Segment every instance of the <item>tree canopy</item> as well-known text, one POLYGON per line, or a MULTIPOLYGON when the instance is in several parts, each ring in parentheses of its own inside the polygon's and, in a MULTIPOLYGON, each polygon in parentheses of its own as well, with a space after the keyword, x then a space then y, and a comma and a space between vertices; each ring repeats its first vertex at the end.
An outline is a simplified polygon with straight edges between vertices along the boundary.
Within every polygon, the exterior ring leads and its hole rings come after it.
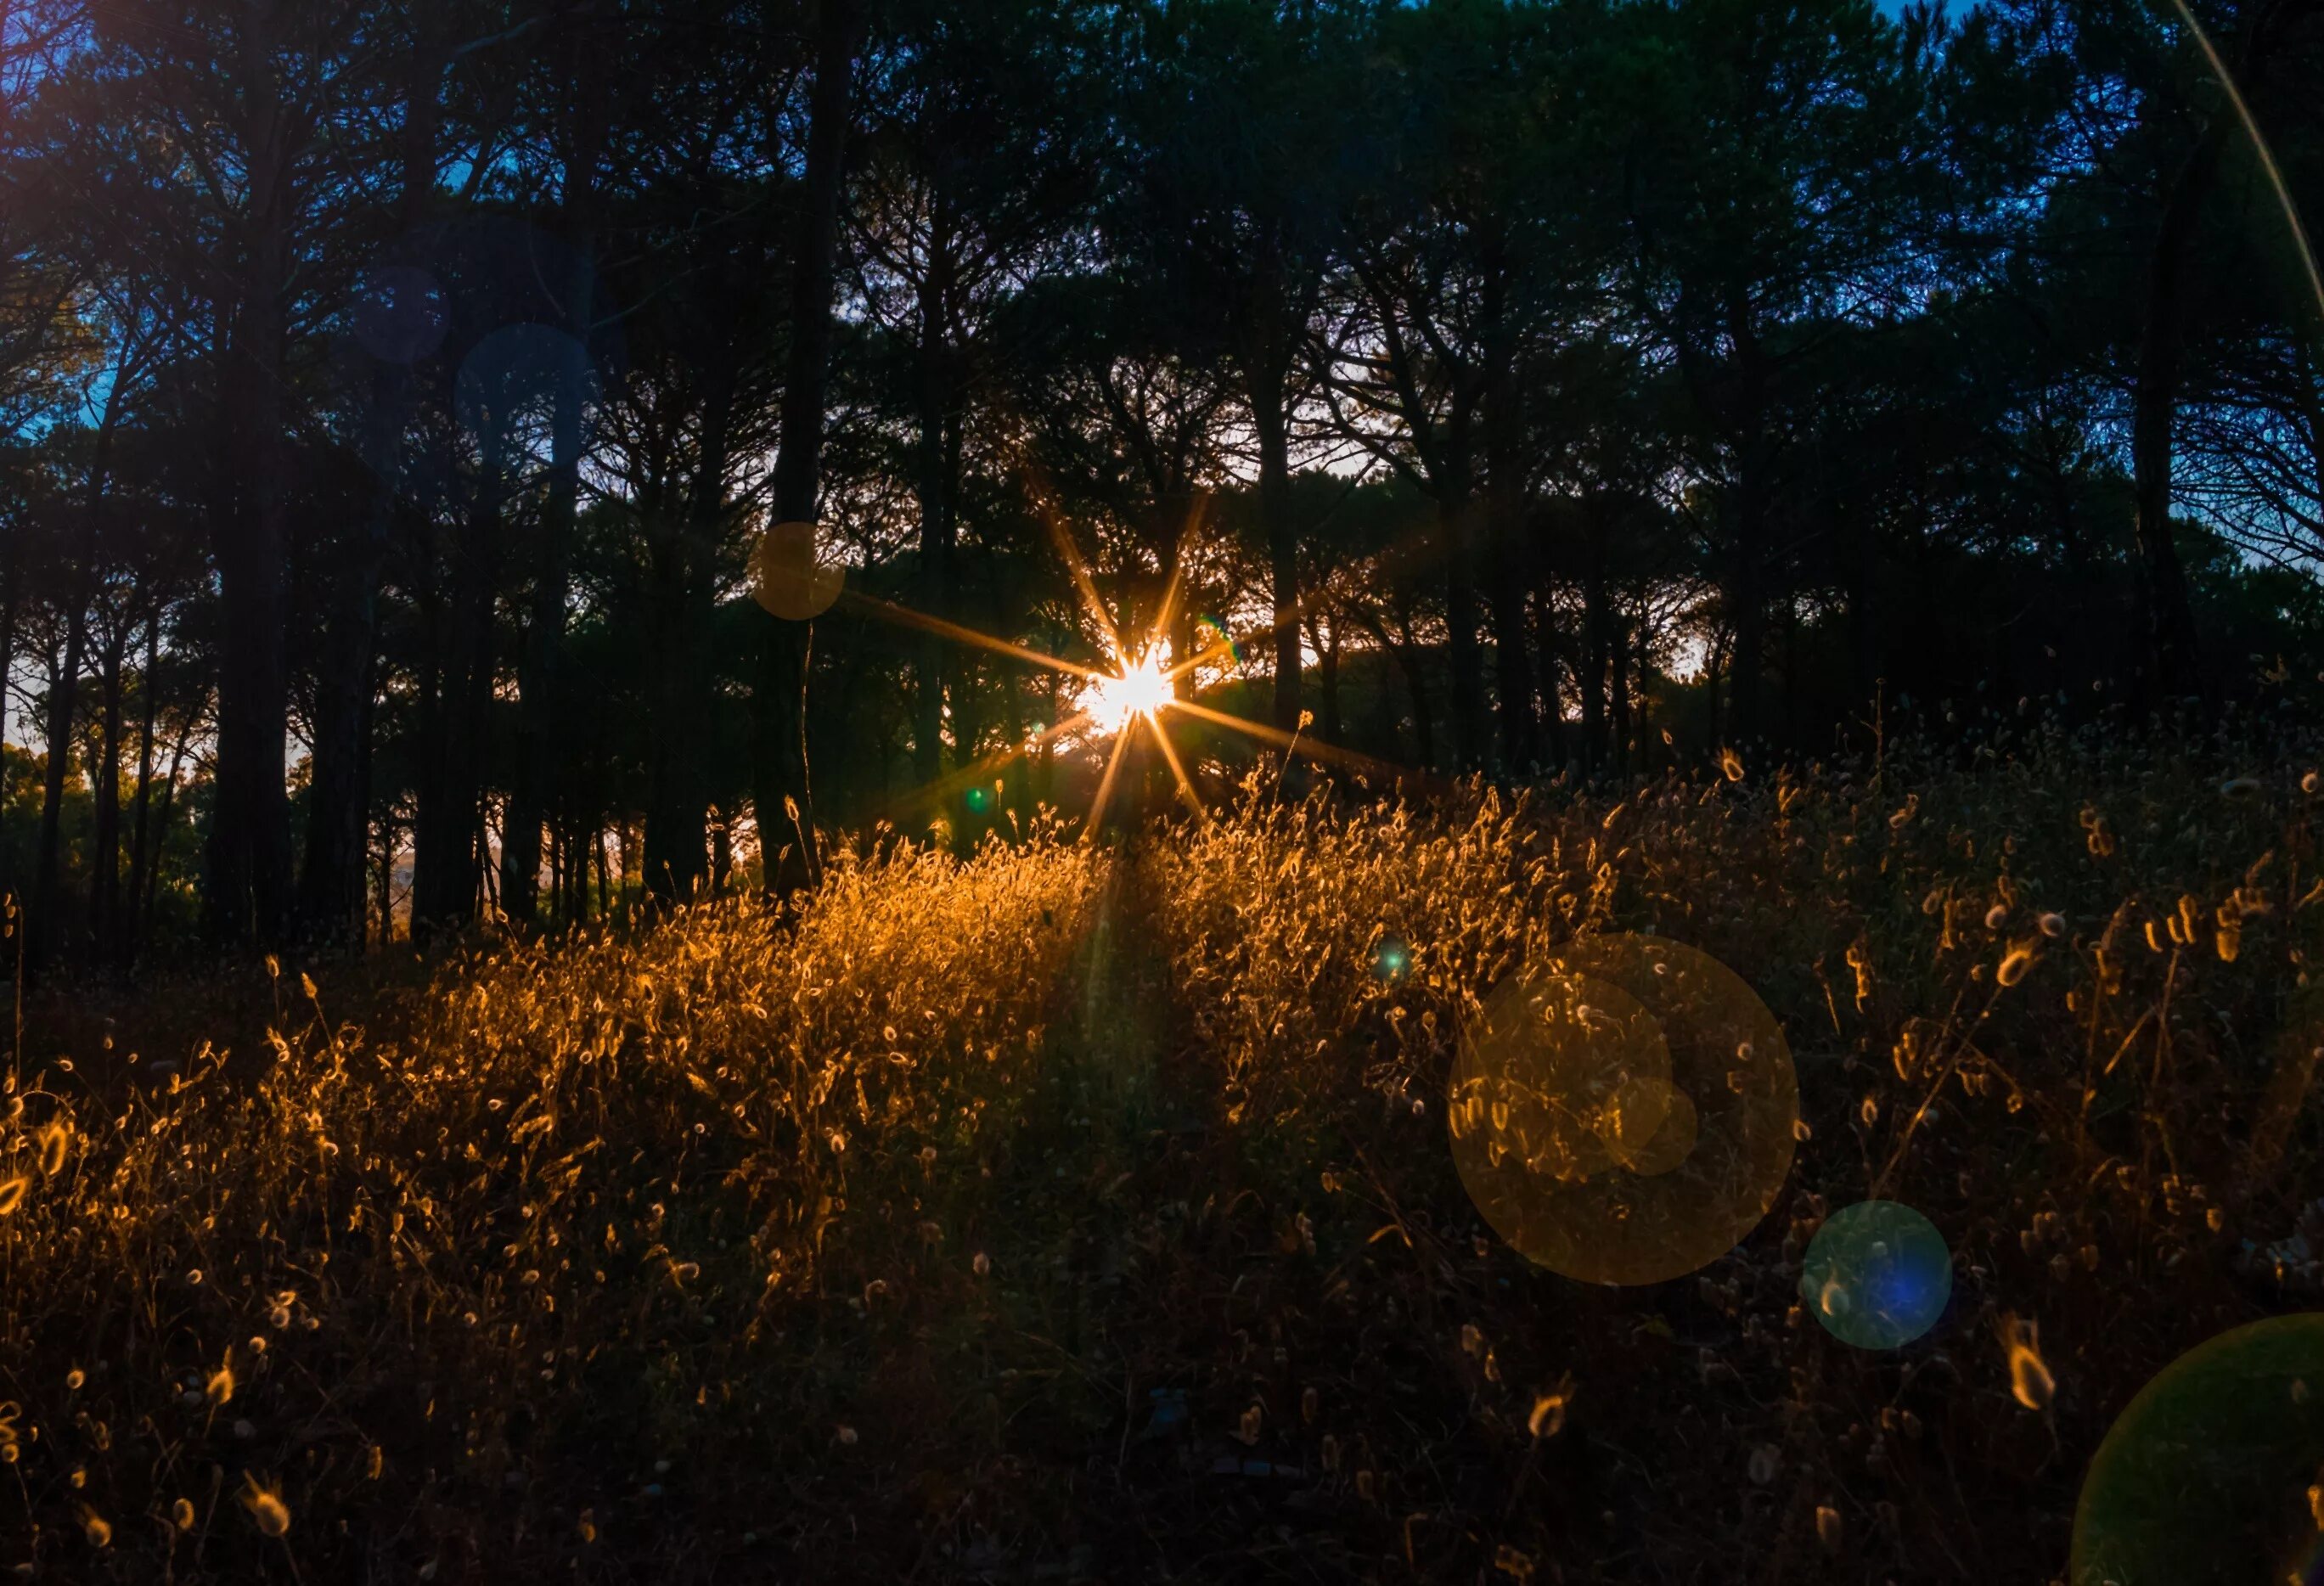
POLYGON ((1100 763, 1071 721, 1086 679, 1155 632, 1204 711, 1171 729, 1198 787, 1291 743, 1323 763, 1524 781, 1821 754, 1904 723, 1966 733, 1984 719, 2312 708, 2324 681, 2324 290, 2293 213, 2324 186, 2324 9, 2310 0, 1996 0, 1962 7, 1738 0, 12 0, 0 12, 0 876, 28 915, 33 956, 120 969, 174 946, 384 942, 494 916, 542 924, 707 889, 810 880, 815 834, 944 826, 958 841, 1086 797, 1100 763), (754 599, 753 554, 781 522, 806 522, 845 594, 809 619, 754 599))

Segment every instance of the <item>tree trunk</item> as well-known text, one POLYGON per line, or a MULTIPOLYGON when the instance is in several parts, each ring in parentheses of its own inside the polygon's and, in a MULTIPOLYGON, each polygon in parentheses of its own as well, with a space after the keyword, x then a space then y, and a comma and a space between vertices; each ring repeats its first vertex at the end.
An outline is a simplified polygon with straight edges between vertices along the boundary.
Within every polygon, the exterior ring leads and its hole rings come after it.
POLYGON ((285 296, 290 277, 293 167, 274 75, 272 5, 254 9, 239 28, 240 69, 248 135, 247 253, 222 376, 231 437, 226 454, 235 471, 232 507, 216 522, 214 537, 222 611, 214 799, 203 894, 206 935, 216 946, 268 945, 282 938, 290 903, 290 848, 284 774, 288 705, 284 584, 285 296))
POLYGON ((198 708, 189 708, 172 748, 171 762, 155 817, 155 835, 143 884, 143 893, 133 899, 137 917, 135 929, 139 941, 150 940, 158 891, 158 874, 166 846, 175 793, 195 724, 201 713, 198 708))
POLYGON ((1325 631, 1323 642, 1318 644, 1321 711, 1318 723, 1323 742, 1336 745, 1343 743, 1340 687, 1341 629, 1338 622, 1331 622, 1325 631))
POLYGON ((89 919, 90 944, 98 962, 110 962, 118 957, 119 937, 117 913, 120 892, 120 769, 123 671, 130 628, 125 621, 107 637, 99 662, 100 704, 97 752, 92 770, 94 812, 89 919))
POLYGON ((60 816, 70 758, 78 678, 84 660, 86 625, 84 608, 86 576, 76 573, 61 668, 54 674, 49 692, 44 788, 39 832, 32 899, 27 927, 26 961, 31 969, 44 967, 58 954, 64 936, 55 917, 62 903, 60 816))
POLYGON ((1263 337, 1246 359, 1247 391, 1259 451, 1258 503, 1268 552, 1274 671, 1271 707, 1273 724, 1282 732, 1296 732, 1302 704, 1302 689, 1296 556, 1297 536, 1292 495, 1285 391, 1287 381, 1277 335, 1263 337))
POLYGON ((1487 280, 1486 297, 1489 325, 1484 411, 1487 563, 1491 583, 1488 599, 1494 636, 1499 770, 1504 776, 1526 775, 1536 759, 1536 699, 1525 617, 1524 504, 1521 395, 1514 340, 1506 318, 1507 273, 1500 227, 1494 226, 1489 252, 1493 264, 1487 280))
POLYGON ((698 466, 682 521, 658 528, 650 608, 651 676, 649 684, 659 727, 650 740, 645 861, 649 890, 664 902, 686 902, 696 896, 706 878, 708 799, 703 776, 711 671, 710 636, 715 613, 714 560, 724 521, 735 371, 721 366, 711 371, 701 421, 698 466))
POLYGON ((1604 563, 1606 526, 1599 512, 1592 510, 1583 576, 1583 636, 1584 659, 1578 680, 1582 705, 1582 760, 1585 770, 1594 774, 1609 764, 1607 687, 1609 654, 1609 614, 1604 563))
POLYGON ((2135 503, 2134 627, 2141 650, 2133 696, 2141 707, 2152 708, 2170 696, 2209 692, 2202 673, 2184 574, 2171 530, 2172 426, 2178 393, 2185 271, 2201 208, 2215 181, 2231 121, 2221 115, 2206 129, 2177 174, 2166 196, 2149 263, 2143 327, 2133 392, 2132 441, 2135 503))
POLYGON ((157 725, 159 652, 161 610, 158 598, 148 614, 143 662, 139 680, 141 714, 137 777, 134 810, 132 844, 125 900, 120 917, 115 951, 115 965, 124 973, 134 966, 137 947, 139 901, 149 861, 152 774, 154 770, 154 735, 157 725))
POLYGON ((100 523, 120 406, 124 373, 109 389, 93 446, 82 510, 81 540, 69 580, 67 633, 62 668, 50 691, 45 775, 26 955, 28 964, 40 967, 57 953, 63 939, 54 917, 62 904, 60 810, 69 766, 78 680, 85 659, 88 610, 102 549, 100 523))
MULTIPOLYGON (((824 0, 818 24, 818 46, 805 180, 806 201, 791 284, 791 333, 773 484, 776 515, 786 521, 815 521, 825 401, 832 341, 831 296, 853 61, 863 23, 863 0, 824 0)), ((806 744, 806 694, 812 648, 811 624, 769 617, 762 626, 764 658, 754 697, 754 808, 762 836, 790 821, 811 834, 814 819, 806 744)), ((769 866, 764 883, 770 892, 789 891, 813 880, 814 857, 808 845, 796 845, 788 866, 769 866)))
POLYGON ((1485 736, 1482 722, 1482 657, 1478 637, 1471 531, 1475 503, 1465 488, 1450 490, 1439 499, 1439 530, 1443 544, 1446 611, 1454 770, 1461 775, 1478 770, 1482 761, 1485 736))
POLYGON ((533 595, 519 669, 520 700, 514 770, 501 854, 503 906, 512 918, 529 924, 535 922, 541 831, 559 770, 560 673, 569 589, 571 555, 578 509, 584 401, 591 372, 586 346, 595 311, 591 234, 585 228, 574 241, 571 267, 564 290, 567 338, 553 401, 550 473, 541 518, 533 595))
POLYGON ((1729 701, 1730 737, 1738 744, 1757 739, 1761 731, 1760 699, 1764 671, 1765 597, 1761 576, 1763 509, 1757 479, 1748 475, 1738 484, 1729 569, 1728 589, 1733 640, 1730 656, 1729 701))
POLYGON ((431 797, 425 798, 416 835, 413 927, 416 936, 456 927, 476 917, 485 831, 482 812, 488 714, 493 694, 493 620, 498 552, 507 493, 505 416, 496 407, 484 413, 479 470, 468 518, 450 557, 454 584, 435 717, 438 744, 431 797))
MULTIPOLYGON (((371 788, 369 771, 378 615, 377 592, 397 498, 403 433, 417 393, 412 371, 400 363, 382 359, 373 366, 362 447, 374 485, 360 534, 346 554, 318 682, 305 852, 298 884, 300 927, 309 938, 323 945, 362 947, 365 937, 364 899, 371 788)), ((414 43, 406 78, 399 209, 401 223, 408 231, 421 222, 434 182, 439 92, 447 55, 441 41, 424 28, 414 43)))
POLYGON ((416 602, 420 616, 421 648, 415 705, 417 736, 409 928, 414 943, 423 942, 436 926, 439 899, 454 890, 447 873, 457 870, 462 823, 452 807, 447 779, 449 738, 447 696, 457 693, 454 646, 441 584, 436 576, 437 553, 432 544, 420 548, 416 602))
POLYGON ((1435 742, 1434 718, 1423 665, 1416 645, 1403 643, 1390 646, 1406 682, 1414 721, 1418 764, 1425 770, 1435 769, 1435 742))
POLYGON ((1609 626, 1608 652, 1610 664, 1608 685, 1611 741, 1609 763, 1627 772, 1631 764, 1632 696, 1627 625, 1618 613, 1613 613, 1609 626))
POLYGON ((5 567, 0 567, 0 579, 5 579, 5 589, 0 589, 0 746, 6 744, 9 713, 9 692, 4 681, 13 676, 18 613, 22 595, 21 562, 23 534, 14 532, 6 535, 7 551, 5 567))
MULTIPOLYGON (((918 290, 918 341, 915 375, 915 488, 920 517, 919 579, 923 609, 938 617, 954 618, 955 539, 950 451, 946 440, 949 387, 949 303, 953 262, 943 194, 935 194, 927 267, 918 290)), ((945 642, 933 633, 920 633, 915 642, 914 775, 924 787, 935 784, 943 775, 942 742, 947 654, 945 642)), ((963 742, 954 758, 964 766, 973 752, 963 742)))
POLYGON ((1567 755, 1555 610, 1550 586, 1545 581, 1533 594, 1533 612, 1536 650, 1539 665, 1539 681, 1545 747, 1552 767, 1563 767, 1567 755))

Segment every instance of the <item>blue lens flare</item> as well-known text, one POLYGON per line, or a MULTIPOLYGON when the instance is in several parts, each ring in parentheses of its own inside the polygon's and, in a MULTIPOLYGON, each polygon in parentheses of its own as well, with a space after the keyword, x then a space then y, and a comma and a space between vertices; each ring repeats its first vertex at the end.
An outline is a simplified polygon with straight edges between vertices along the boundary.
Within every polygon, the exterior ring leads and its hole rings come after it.
POLYGON ((1847 1207, 1828 1219, 1810 1244, 1800 1285, 1803 1299, 1824 1329, 1843 1342, 1868 1350, 1895 1349, 1925 1334, 1942 1315, 1951 1291, 1951 1257, 1941 1234, 1923 1214, 1896 1202, 1871 1201, 1847 1207))

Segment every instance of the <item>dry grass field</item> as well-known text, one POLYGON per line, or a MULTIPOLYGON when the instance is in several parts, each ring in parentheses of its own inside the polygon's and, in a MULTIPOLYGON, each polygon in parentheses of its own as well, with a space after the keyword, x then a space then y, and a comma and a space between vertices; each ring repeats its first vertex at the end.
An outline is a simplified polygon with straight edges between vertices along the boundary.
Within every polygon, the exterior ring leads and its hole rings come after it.
POLYGON ((0 1568, 32 1580, 149 1581, 1368 1581, 2039 1582, 2062 1577, 2082 1471, 2128 1397, 2176 1354, 2239 1321, 2317 1306, 2324 1185, 2307 1086, 2319 1024, 2308 965, 2324 914, 2313 764, 2292 751, 2153 750, 2043 732, 1997 748, 1891 752, 1886 764, 1656 779, 1400 807, 1341 789, 1285 803, 1259 796, 1106 846, 1056 823, 964 857, 905 844, 833 858, 825 885, 791 915, 731 899, 540 942, 486 940, 412 974, 280 965, 232 981, 34 1002, 0 1137, 0 1568), (1734 1252, 1689 1278, 1640 1289, 1583 1286, 1536 1268, 1489 1234, 1452 1170, 1442 1098, 1460 1030, 1514 965, 1582 932, 1650 930, 1710 952, 1748 980, 1786 1028, 1802 1096, 1798 1154, 1775 1207, 1734 1252), (1801 1253, 1822 1217, 1875 1187, 1933 1219, 1955 1256, 1951 1307, 1924 1340, 1883 1354, 1849 1349, 1801 1313, 1801 1253))

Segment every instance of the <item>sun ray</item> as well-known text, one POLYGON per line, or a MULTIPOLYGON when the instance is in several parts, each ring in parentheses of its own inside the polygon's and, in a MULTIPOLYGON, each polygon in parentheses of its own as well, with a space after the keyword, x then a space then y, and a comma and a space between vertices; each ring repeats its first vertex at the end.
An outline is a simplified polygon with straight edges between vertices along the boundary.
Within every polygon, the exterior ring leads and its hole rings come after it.
POLYGON ((874 818, 891 816, 896 813, 929 801, 947 798, 954 793, 980 783, 1005 769, 1012 761, 1061 738, 1095 724, 1088 711, 1081 711, 1055 724, 1021 743, 999 750, 935 781, 912 789, 883 803, 874 818))
POLYGON ((1097 590, 1090 567, 1056 507, 1053 488, 1046 469, 1031 456, 1020 438, 1008 438, 1002 442, 1011 462, 1026 478, 1028 503, 1063 560, 1090 616, 1099 626, 1112 650, 1119 654, 1125 647, 1121 632, 1097 590))
POLYGON ((1104 812, 1116 780, 1118 772, 1130 739, 1130 734, 1125 732, 1118 735, 1084 828, 1084 837, 1093 840, 1101 828, 1104 812))
POLYGON ((1240 733, 1288 752, 1296 745, 1298 753, 1387 779, 1409 779, 1433 791, 1444 786, 1442 779, 1428 772, 1414 770, 1314 739, 1285 733, 1272 725, 1234 716, 1191 700, 1174 701, 1173 708, 1195 718, 1240 733))
POLYGON ((1200 822, 1208 823, 1208 813, 1169 740, 1158 714, 1148 713, 1146 717, 1146 724, 1152 733, 1174 776, 1180 794, 1200 822))
MULTIPOLYGON (((1151 632, 1152 642, 1157 646, 1167 641, 1176 606, 1183 590, 1183 563, 1174 562, 1151 632)), ((1175 683, 1181 673, 1177 669, 1173 669, 1164 674, 1164 681, 1175 683)))
POLYGON ((848 591, 840 596, 840 604, 855 614, 870 616, 985 649, 1000 655, 1061 671, 1093 682, 1103 680, 1108 675, 1096 669, 1022 646, 872 595, 848 591))

